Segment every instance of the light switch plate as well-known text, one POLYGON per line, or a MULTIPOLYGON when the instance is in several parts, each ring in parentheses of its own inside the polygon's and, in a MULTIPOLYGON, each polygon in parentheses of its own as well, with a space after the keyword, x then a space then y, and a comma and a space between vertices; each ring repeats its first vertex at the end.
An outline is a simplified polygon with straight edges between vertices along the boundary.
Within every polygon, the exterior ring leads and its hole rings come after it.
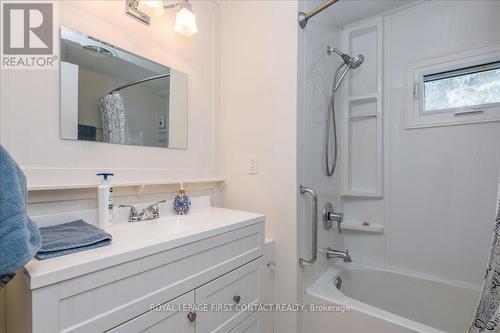
POLYGON ((254 175, 258 174, 258 170, 257 157, 256 155, 249 155, 248 158, 248 174, 253 175, 254 175))

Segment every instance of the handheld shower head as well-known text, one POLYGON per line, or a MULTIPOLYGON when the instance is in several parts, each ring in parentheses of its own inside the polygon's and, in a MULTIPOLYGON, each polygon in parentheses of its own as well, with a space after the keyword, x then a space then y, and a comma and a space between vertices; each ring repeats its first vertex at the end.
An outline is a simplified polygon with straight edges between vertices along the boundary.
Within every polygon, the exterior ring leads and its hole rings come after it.
POLYGON ((340 75, 340 76, 335 75, 335 81, 333 90, 334 92, 338 89, 346 75, 349 70, 358 68, 362 64, 364 60, 364 56, 362 54, 356 55, 358 56, 351 57, 345 54, 343 54, 342 59, 344 59, 344 64, 341 64, 338 68, 337 73, 343 66, 343 69, 340 75), (347 59, 348 56, 348 61, 347 59))
POLYGON ((352 57, 331 46, 327 46, 327 54, 330 55, 334 52, 342 58, 343 62, 337 68, 333 80, 333 84, 327 114, 327 118, 325 128, 325 159, 326 175, 331 177, 334 173, 336 168, 337 158, 337 134, 335 114, 335 94, 349 70, 358 68, 364 61, 365 57, 361 54, 352 57), (333 157, 330 156, 330 141, 331 139, 330 130, 333 126, 333 142, 334 148, 333 157), (330 166, 330 160, 332 160, 331 164, 330 166))
POLYGON ((350 59, 348 65, 351 69, 353 69, 357 68, 363 63, 365 58, 364 57, 362 54, 360 54, 353 57, 350 57, 350 59))
POLYGON ((327 46, 327 54, 330 55, 334 53, 338 54, 342 59, 344 63, 339 66, 336 73, 334 83, 333 91, 335 92, 339 87, 342 81, 350 69, 355 69, 359 67, 363 63, 365 58, 362 54, 357 55, 352 57, 345 53, 344 53, 336 48, 331 46, 327 46), (341 74, 337 78, 337 73, 342 69, 341 74))
POLYGON ((339 55, 347 66, 349 66, 349 68, 354 69, 358 67, 362 64, 364 60, 364 56, 361 54, 352 57, 345 53, 344 53, 336 48, 335 47, 327 46, 327 52, 329 56, 333 52, 339 55))

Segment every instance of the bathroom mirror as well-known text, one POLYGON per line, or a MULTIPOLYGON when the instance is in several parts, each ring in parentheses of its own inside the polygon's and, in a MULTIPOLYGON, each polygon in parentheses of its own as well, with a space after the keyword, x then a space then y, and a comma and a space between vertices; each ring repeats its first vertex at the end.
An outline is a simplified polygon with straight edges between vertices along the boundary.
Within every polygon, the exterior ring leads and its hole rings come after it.
POLYGON ((182 149, 187 149, 187 75, 176 70, 147 59, 67 27, 61 27, 61 61, 60 65, 61 81, 61 135, 62 139, 91 141, 109 143, 182 149))

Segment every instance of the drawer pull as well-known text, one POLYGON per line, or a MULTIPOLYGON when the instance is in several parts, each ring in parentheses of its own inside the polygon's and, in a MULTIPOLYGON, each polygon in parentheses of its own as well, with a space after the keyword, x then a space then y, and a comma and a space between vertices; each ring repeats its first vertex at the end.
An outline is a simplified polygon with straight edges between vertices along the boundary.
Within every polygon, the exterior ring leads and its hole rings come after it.
POLYGON ((187 315, 188 320, 192 322, 196 320, 197 315, 196 312, 189 312, 187 315))
POLYGON ((236 304, 240 304, 239 303, 241 299, 240 296, 235 296, 234 295, 233 300, 236 304))

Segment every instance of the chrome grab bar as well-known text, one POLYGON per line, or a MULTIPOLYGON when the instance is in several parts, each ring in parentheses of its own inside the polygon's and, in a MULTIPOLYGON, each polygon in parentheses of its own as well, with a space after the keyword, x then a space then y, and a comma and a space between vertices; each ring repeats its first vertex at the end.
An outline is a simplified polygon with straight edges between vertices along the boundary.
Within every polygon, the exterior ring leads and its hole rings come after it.
POLYGON ((313 200, 312 223, 312 256, 310 260, 308 260, 301 258, 299 259, 299 263, 303 266, 311 265, 316 261, 317 255, 317 234, 318 224, 317 220, 318 210, 318 203, 317 196, 314 190, 310 188, 300 185, 299 189, 301 194, 307 194, 311 195, 313 200))

